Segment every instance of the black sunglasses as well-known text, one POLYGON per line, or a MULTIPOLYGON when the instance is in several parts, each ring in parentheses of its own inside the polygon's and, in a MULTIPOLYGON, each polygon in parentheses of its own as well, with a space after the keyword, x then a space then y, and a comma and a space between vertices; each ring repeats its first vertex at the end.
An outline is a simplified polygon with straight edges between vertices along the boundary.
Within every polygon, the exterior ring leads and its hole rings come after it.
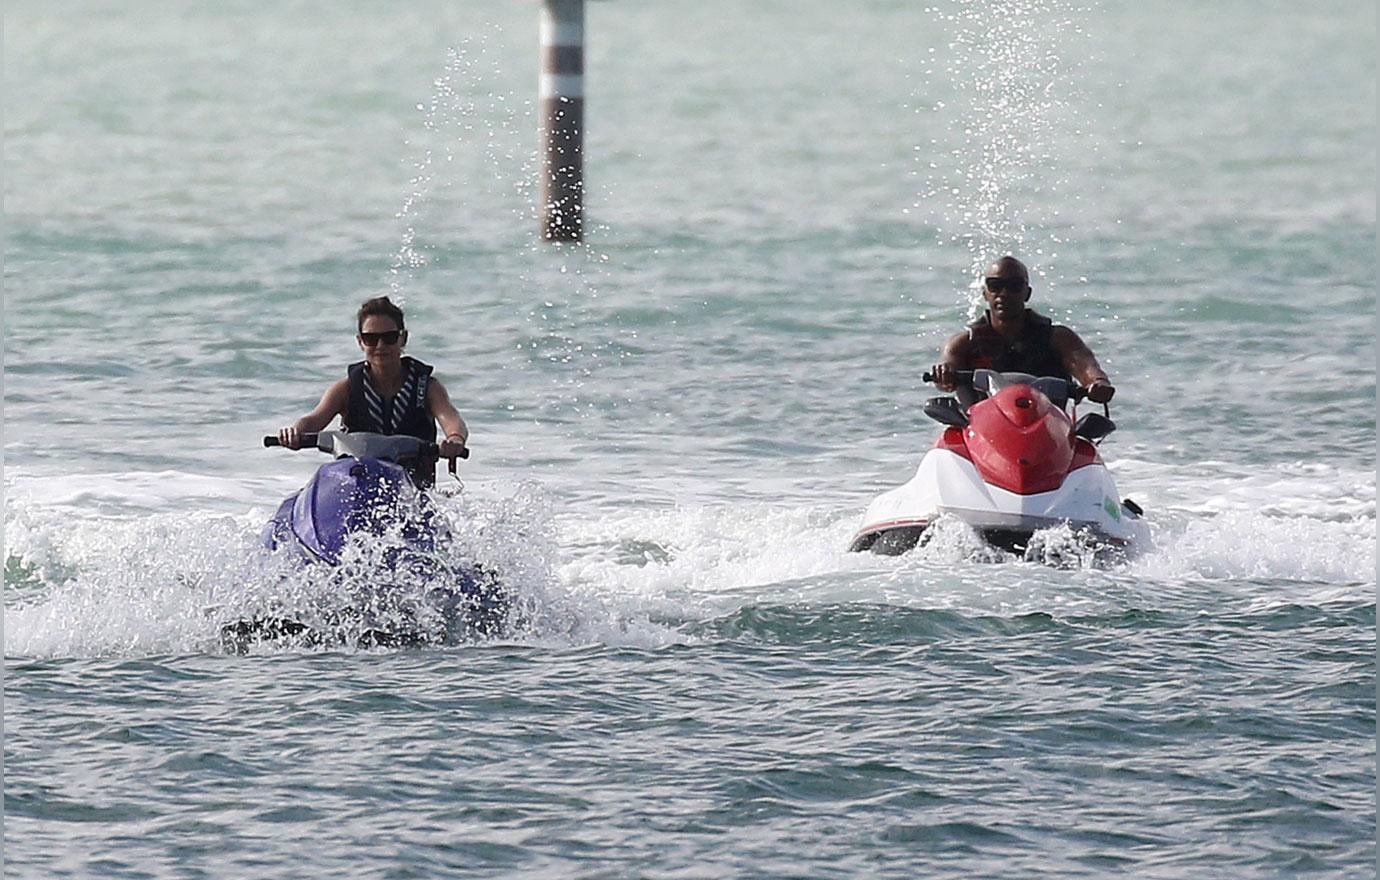
POLYGON ((392 345, 397 344, 403 331, 395 329, 381 332, 360 332, 358 335, 360 342, 367 347, 371 347, 381 343, 388 345, 392 345))
POLYGON ((1015 292, 1020 292, 1024 290, 1027 284, 1026 279, 1018 277, 985 277, 984 283, 987 290, 994 293, 1002 292, 1003 290, 1015 292))

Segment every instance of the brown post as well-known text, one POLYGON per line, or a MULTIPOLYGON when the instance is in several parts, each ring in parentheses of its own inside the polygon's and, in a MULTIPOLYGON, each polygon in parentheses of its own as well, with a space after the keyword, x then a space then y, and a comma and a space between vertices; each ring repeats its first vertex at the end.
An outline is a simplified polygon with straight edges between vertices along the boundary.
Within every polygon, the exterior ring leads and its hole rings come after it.
POLYGON ((542 61, 540 84, 542 145, 541 149, 542 177, 540 192, 540 225, 543 238, 550 241, 581 241, 583 226, 583 140, 584 0, 542 0, 540 36, 542 61))

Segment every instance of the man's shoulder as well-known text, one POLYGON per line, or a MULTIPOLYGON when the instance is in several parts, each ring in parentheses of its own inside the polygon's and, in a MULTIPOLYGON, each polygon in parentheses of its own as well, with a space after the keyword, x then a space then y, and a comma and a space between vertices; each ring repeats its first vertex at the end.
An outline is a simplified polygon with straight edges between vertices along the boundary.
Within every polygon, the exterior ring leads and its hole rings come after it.
POLYGON ((945 344, 945 348, 949 350, 960 350, 967 347, 971 342, 971 331, 967 328, 950 336, 945 344))
POLYGON ((1081 338, 1071 327, 1055 323, 1051 323, 1050 330, 1050 342, 1057 347, 1063 347, 1083 344, 1081 338))

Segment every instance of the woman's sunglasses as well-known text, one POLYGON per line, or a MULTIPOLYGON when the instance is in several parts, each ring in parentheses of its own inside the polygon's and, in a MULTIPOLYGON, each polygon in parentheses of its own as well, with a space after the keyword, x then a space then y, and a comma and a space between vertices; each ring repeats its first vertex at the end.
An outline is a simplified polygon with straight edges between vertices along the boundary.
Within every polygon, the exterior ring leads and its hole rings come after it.
POLYGON ((358 335, 359 340, 365 347, 371 347, 382 343, 390 346, 397 344, 403 331, 394 329, 394 330, 379 332, 360 332, 358 335))

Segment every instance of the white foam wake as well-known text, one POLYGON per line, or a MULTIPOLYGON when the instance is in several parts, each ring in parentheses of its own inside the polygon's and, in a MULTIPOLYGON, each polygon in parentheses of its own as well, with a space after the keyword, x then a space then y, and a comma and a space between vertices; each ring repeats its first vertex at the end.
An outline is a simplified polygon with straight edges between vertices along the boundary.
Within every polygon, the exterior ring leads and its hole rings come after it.
MULTIPOLYGON (((998 614, 1099 612, 1128 607, 1160 607, 1189 587, 1231 600, 1323 602, 1373 598, 1376 547, 1374 475, 1307 463, 1250 470, 1215 464, 1210 477, 1130 460, 1118 465, 1118 479, 1146 506, 1156 545, 1149 553, 1112 572, 1058 570, 1027 563, 992 565, 998 557, 958 524, 901 558, 845 552, 862 510, 762 503, 585 509, 559 506, 538 483, 479 485, 442 501, 464 557, 499 572, 516 597, 518 626, 509 637, 537 644, 609 644, 653 647, 684 640, 684 625, 759 603, 882 603, 998 614)), ((244 508, 239 488, 218 496, 210 483, 137 475, 93 482, 107 502, 96 514, 88 507, 93 489, 9 494, 6 511, 5 650, 11 656, 77 656, 218 651, 219 609, 281 583, 282 573, 266 568, 257 537, 269 507, 244 508)))

